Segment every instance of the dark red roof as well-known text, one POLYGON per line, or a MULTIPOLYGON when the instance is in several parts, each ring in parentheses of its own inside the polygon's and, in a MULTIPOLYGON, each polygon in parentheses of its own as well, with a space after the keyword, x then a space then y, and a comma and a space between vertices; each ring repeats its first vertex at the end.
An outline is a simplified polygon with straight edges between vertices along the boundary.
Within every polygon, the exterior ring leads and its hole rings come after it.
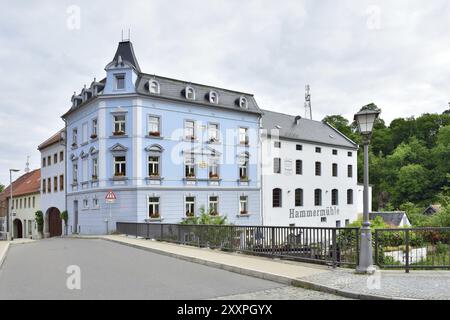
MULTIPOLYGON (((40 193, 40 184, 41 186, 40 179, 41 175, 40 173, 40 169, 37 169, 25 174, 20 177, 13 182, 13 196, 19 196, 36 193, 40 193)), ((0 196, 0 199, 6 199, 10 197, 10 186, 7 186, 0 196)))

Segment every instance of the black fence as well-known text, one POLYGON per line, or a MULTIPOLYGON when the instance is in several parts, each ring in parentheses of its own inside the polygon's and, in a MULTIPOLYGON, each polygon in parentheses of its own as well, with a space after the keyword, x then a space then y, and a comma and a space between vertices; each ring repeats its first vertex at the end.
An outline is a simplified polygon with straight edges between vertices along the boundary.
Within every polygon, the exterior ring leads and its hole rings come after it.
POLYGON ((332 228, 286 227, 244 226, 233 226, 162 224, 117 222, 117 233, 150 239, 200 247, 207 247, 226 251, 279 258, 314 263, 326 264, 334 266, 356 266, 358 260, 359 238, 359 228, 332 228))
POLYGON ((393 269, 405 269, 407 273, 412 269, 450 269, 450 228, 411 228, 407 229, 376 229, 374 236, 374 258, 375 262, 380 268, 393 269))

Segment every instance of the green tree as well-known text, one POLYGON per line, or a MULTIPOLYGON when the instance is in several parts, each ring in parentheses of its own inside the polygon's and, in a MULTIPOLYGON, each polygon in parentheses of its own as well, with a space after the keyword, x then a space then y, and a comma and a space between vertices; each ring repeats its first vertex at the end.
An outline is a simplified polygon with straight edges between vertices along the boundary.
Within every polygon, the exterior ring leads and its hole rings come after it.
POLYGON ((349 121, 341 115, 330 115, 325 117, 322 121, 328 123, 350 139, 355 142, 358 138, 354 131, 350 125, 349 121))
POLYGON ((418 201, 426 199, 429 194, 428 189, 430 184, 429 175, 429 171, 420 164, 409 164, 399 169, 398 174, 398 178, 396 183, 392 191, 392 201, 395 206, 399 206, 401 203, 411 201, 418 201))
POLYGON ((3 184, 0 184, 0 193, 4 191, 5 187, 3 184))

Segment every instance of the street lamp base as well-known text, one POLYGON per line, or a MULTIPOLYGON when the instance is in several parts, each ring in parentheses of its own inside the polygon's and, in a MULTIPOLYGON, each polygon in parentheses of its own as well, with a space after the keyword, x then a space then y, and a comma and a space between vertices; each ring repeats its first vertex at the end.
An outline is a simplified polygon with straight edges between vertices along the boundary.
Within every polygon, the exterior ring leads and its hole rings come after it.
POLYGON ((375 266, 372 265, 367 267, 358 266, 356 269, 355 273, 358 274, 363 274, 370 275, 374 274, 377 270, 375 266))

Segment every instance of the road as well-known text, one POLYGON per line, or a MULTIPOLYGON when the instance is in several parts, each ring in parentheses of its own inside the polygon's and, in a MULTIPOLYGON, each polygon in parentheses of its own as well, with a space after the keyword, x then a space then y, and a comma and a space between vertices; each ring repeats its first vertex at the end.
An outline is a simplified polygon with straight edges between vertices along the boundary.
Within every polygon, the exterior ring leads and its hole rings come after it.
POLYGON ((336 296, 319 292, 286 286, 276 283, 209 267, 101 240, 52 238, 25 244, 12 245, 0 271, 0 300, 9 299, 155 299, 170 300, 187 299, 191 300, 210 299, 341 299, 336 296), (74 278, 78 274, 67 273, 69 266, 77 266, 71 272, 79 267, 80 278, 74 278), (68 279, 79 279, 79 282, 68 281, 70 285, 80 284, 80 289, 69 289, 67 285, 68 279))

